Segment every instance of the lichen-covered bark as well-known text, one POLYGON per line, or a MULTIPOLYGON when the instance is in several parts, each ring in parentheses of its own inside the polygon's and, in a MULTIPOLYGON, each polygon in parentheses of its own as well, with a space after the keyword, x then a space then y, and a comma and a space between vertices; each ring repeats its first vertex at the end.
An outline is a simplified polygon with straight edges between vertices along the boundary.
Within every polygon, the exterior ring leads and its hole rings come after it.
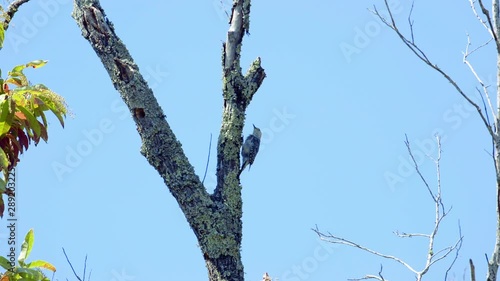
POLYGON ((175 198, 194 232, 198 240, 208 271, 210 281, 218 280, 239 281, 244 280, 244 275, 240 252, 242 233, 242 210, 241 187, 238 176, 239 166, 239 153, 242 143, 242 132, 246 109, 265 77, 265 73, 258 57, 244 76, 241 72, 239 62, 242 39, 249 27, 250 0, 235 0, 231 17, 227 40, 223 45, 223 95, 224 101, 221 130, 218 142, 217 167, 217 184, 214 194, 208 194, 183 151, 180 143, 176 138, 169 125, 162 110, 125 46, 116 34, 113 25, 107 18, 98 0, 75 0, 74 5, 73 16, 82 31, 82 36, 87 39, 105 67, 115 87, 130 110, 142 141, 141 152, 152 166, 156 169, 175 198))

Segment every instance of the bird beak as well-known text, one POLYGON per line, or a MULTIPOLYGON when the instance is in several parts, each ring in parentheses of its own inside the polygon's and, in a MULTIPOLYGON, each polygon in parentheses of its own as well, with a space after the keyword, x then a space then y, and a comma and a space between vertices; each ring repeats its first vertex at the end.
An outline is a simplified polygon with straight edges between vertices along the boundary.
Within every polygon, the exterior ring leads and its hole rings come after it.
POLYGON ((255 130, 255 128, 256 128, 254 124, 252 124, 255 130))

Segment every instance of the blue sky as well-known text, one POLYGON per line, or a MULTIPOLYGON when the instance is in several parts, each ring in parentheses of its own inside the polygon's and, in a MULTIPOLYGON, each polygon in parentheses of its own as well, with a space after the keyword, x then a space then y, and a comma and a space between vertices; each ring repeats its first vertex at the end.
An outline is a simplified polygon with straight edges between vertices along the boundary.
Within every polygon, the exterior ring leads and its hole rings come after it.
MULTIPOLYGON (((356 249, 320 243, 311 229, 315 226, 386 253, 400 256, 419 269, 424 265, 427 241, 395 238, 392 231, 431 232, 434 216, 433 205, 417 174, 405 169, 409 160, 404 142, 406 132, 417 154, 436 153, 433 137, 436 132, 443 136, 442 181, 444 203, 454 209, 441 226, 436 245, 443 247, 456 243, 459 220, 465 240, 449 280, 461 280, 470 258, 475 261, 478 279, 485 275, 485 253, 490 257, 495 237, 495 191, 494 172, 488 152, 492 144, 479 118, 446 81, 414 57, 388 28, 383 27, 367 9, 376 4, 383 11, 383 1, 279 1, 252 1, 250 34, 243 42, 242 71, 259 55, 268 76, 248 109, 245 135, 251 132, 251 123, 263 129, 262 147, 251 170, 242 174, 244 209, 242 254, 247 280, 259 280, 264 272, 282 281, 311 280, 344 280, 378 272, 380 264, 384 264, 384 276, 391 280, 409 280, 413 275, 399 265, 373 257, 356 249), (387 175, 397 175, 400 180, 394 184, 387 180, 387 175)), ((29 149, 18 164, 18 240, 32 227, 36 238, 31 258, 48 260, 58 268, 55 278, 75 280, 61 250, 64 246, 74 265, 81 269, 86 254, 93 280, 120 281, 143 280, 207 280, 206 269, 195 238, 178 206, 159 176, 139 152, 141 143, 133 122, 101 63, 71 17, 72 0, 32 0, 21 8, 11 24, 0 57, 2 73, 19 64, 38 59, 50 60, 44 68, 25 71, 32 83, 43 83, 64 97, 74 115, 62 130, 55 118, 51 119, 48 142, 29 149)), ((205 168, 210 137, 216 142, 221 120, 221 45, 226 36, 227 20, 219 0, 195 2, 190 1, 102 2, 109 18, 147 79, 192 164, 201 177, 205 168)), ((474 77, 462 62, 467 31, 476 47, 486 41, 488 35, 472 14, 468 1, 445 0, 431 3, 416 2, 413 14, 416 40, 433 61, 454 77, 467 92, 477 100, 474 77)), ((482 77, 494 86, 494 48, 491 44, 470 59, 482 77)), ((397 19, 404 25, 412 1, 393 0, 397 19)), ((422 158, 421 167, 429 182, 435 184, 435 168, 430 160, 422 158)), ((448 264, 444 261, 429 272, 429 280, 439 280, 448 264)), ((212 156, 206 181, 208 189, 214 188, 215 160, 212 156)), ((229 11, 228 0, 223 0, 224 7, 229 11)), ((0 250, 5 251, 7 245, 2 242, 0 250)), ((213 144, 211 156, 217 155, 213 144)))

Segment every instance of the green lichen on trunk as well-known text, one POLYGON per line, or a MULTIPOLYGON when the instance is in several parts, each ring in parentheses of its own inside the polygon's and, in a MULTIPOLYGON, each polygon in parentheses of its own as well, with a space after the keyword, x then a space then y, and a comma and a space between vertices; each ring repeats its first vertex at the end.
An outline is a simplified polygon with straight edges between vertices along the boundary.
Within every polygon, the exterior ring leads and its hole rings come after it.
POLYGON ((75 0, 73 16, 82 31, 82 35, 90 44, 102 62, 112 82, 130 111, 142 141, 141 153, 157 171, 176 200, 198 240, 209 274, 209 281, 244 281, 244 274, 240 251, 242 238, 242 209, 241 186, 238 173, 240 166, 239 154, 243 140, 242 135, 246 109, 265 77, 264 69, 260 65, 260 57, 255 60, 246 75, 242 75, 239 60, 242 40, 245 33, 249 28, 250 0, 235 0, 227 40, 223 45, 222 64, 223 68, 223 83, 222 92, 224 101, 221 128, 217 146, 217 184, 213 194, 208 193, 187 158, 180 143, 171 129, 158 102, 127 49, 115 32, 114 27, 97 0, 75 0))

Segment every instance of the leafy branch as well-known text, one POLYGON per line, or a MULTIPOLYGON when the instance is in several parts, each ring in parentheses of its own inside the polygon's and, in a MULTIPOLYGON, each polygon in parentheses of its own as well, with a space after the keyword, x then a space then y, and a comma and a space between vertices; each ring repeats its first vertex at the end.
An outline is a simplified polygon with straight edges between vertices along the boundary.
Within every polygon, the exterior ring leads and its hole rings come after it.
POLYGON ((1 274, 0 275, 0 281, 22 280, 29 281, 50 281, 42 271, 42 269, 49 270, 55 273, 56 269, 51 263, 41 260, 36 260, 28 263, 26 260, 30 254, 34 243, 34 232, 31 228, 26 235, 23 243, 21 247, 21 251, 17 259, 19 265, 15 265, 14 259, 12 257, 10 260, 0 255, 0 266, 7 271, 1 274))

